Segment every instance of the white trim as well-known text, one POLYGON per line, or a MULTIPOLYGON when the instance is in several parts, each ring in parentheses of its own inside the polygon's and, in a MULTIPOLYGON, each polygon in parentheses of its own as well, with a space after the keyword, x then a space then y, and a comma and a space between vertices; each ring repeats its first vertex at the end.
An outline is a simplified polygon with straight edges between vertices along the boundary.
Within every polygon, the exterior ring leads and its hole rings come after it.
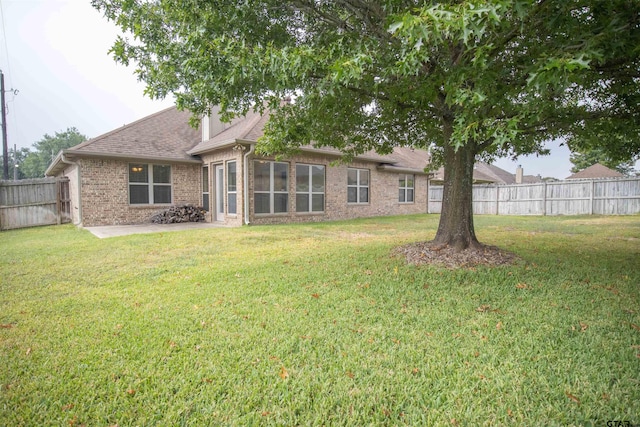
POLYGON ((243 156, 244 180, 243 184, 244 204, 244 221, 245 225, 250 225, 249 216, 249 162, 248 158, 254 151, 255 145, 251 143, 249 151, 243 156))
POLYGON ((371 172, 369 169, 355 168, 347 168, 347 203, 351 205, 363 205, 370 204, 371 195, 370 191, 371 181, 371 172), (349 171, 353 171, 352 170, 357 172, 356 184, 349 184, 348 182, 349 178, 348 177, 349 171), (349 188, 356 188, 356 201, 349 201, 349 188), (361 172, 367 172, 368 178, 366 185, 361 184, 361 172), (363 188, 367 188, 367 201, 361 201, 361 191, 363 188))
POLYGON ((172 205, 174 193, 173 184, 173 168, 171 164, 161 164, 137 162, 127 162, 128 194, 128 204, 133 207, 161 205, 172 205), (147 192, 148 201, 145 203, 131 203, 131 185, 138 186, 147 186, 147 192), (139 165, 147 167, 147 182, 132 182, 130 181, 132 169, 131 169, 132 165, 139 165), (154 168, 155 166, 162 167, 169 167, 169 182, 167 183, 162 182, 158 183, 154 182, 153 176, 154 168), (170 200, 167 202, 155 202, 154 189, 156 187, 169 187, 170 191, 170 200))
POLYGON ((326 165, 316 164, 298 163, 294 166, 296 167, 295 198, 296 213, 301 214, 320 214, 325 212, 326 200, 326 165), (298 191, 298 172, 297 170, 298 166, 307 168, 308 174, 308 191, 298 191), (313 190, 313 168, 321 168, 323 176, 323 184, 321 193, 313 190), (298 195, 304 195, 308 196, 308 205, 306 210, 298 211, 297 199, 298 195), (321 211, 313 211, 313 196, 322 195, 323 199, 323 206, 321 211))
POLYGON ((254 205, 254 211, 255 215, 272 215, 285 214, 289 212, 289 201, 290 193, 289 189, 290 181, 290 164, 287 162, 281 162, 269 160, 254 160, 254 178, 253 183, 254 205), (269 190, 256 190, 256 180, 255 163, 257 162, 261 162, 269 165, 269 190), (286 168, 286 181, 285 190, 276 190, 275 185, 276 172, 274 167, 277 165, 284 165, 286 168), (256 212, 256 194, 267 194, 269 197, 269 212, 256 212), (285 211, 281 212, 275 212, 276 202, 275 204, 276 195, 286 195, 287 202, 285 207, 285 211))

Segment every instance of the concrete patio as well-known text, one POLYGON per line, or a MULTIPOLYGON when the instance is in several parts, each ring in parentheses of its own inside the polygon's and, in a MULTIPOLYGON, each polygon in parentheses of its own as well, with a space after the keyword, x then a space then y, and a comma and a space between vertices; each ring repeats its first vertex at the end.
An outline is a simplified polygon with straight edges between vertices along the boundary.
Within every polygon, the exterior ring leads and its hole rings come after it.
POLYGON ((188 222, 186 223, 162 224, 146 224, 124 225, 103 226, 85 227, 83 228, 89 231, 98 238, 106 238, 130 235, 135 234, 140 234, 181 231, 197 229, 220 228, 225 226, 221 224, 201 222, 188 222))

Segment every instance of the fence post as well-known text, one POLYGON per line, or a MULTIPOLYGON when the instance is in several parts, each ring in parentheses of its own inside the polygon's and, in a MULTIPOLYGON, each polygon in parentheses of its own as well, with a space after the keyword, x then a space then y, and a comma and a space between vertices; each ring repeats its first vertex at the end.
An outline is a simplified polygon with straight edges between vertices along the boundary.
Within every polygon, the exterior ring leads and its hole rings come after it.
POLYGON ((495 184, 496 193, 495 191, 496 196, 495 211, 495 215, 499 215, 499 188, 498 184, 495 184))
POLYGON ((4 230, 4 225, 5 221, 4 216, 4 209, 3 207, 6 202, 5 201, 5 197, 4 192, 5 192, 4 188, 3 181, 0 181, 0 231, 4 230))
POLYGON ((546 205, 547 207, 547 181, 544 181, 543 183, 543 187, 542 214, 544 216, 546 216, 547 210, 546 205))
POLYGON ((62 222, 61 213, 62 208, 61 203, 61 184, 60 180, 56 180, 55 184, 56 188, 56 213, 57 225, 61 225, 62 222))
POLYGON ((595 184, 595 180, 591 180, 590 193, 590 201, 589 199, 590 204, 590 208, 589 214, 592 215, 594 214, 594 205, 595 201, 594 198, 595 184))

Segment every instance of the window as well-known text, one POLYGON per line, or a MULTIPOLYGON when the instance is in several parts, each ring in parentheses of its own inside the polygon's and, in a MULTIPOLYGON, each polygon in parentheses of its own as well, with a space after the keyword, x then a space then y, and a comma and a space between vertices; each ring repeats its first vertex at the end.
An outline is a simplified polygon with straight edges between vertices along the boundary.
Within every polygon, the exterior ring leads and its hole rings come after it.
POLYGON ((403 174, 399 176, 399 203, 414 203, 414 175, 403 174))
POLYGON ((209 188, 209 166, 203 166, 202 173, 202 194, 203 208, 208 212, 210 208, 209 195, 210 197, 209 188))
POLYGON ((284 213, 288 212, 288 164, 279 162, 263 161, 256 160, 254 163, 254 210, 256 214, 265 214, 284 213))
POLYGON ((130 204, 170 204, 172 197, 171 174, 171 165, 129 164, 129 200, 130 204))
POLYGON ((320 165, 304 165, 300 164, 296 166, 296 212, 324 212, 325 175, 325 167, 320 165))
POLYGON ((228 214, 237 214, 237 179, 236 162, 232 161, 227 163, 227 208, 228 214))
POLYGON ((348 175, 347 189, 348 195, 348 203, 369 203, 369 170, 363 169, 354 169, 348 168, 348 175))

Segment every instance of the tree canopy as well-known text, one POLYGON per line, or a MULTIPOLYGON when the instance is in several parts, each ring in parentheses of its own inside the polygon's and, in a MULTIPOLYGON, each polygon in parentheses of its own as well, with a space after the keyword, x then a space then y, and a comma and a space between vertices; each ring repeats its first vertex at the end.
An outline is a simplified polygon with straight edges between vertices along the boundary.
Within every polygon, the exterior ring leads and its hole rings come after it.
POLYGON ((304 144, 339 147, 347 156, 372 150, 387 154, 395 145, 427 148, 445 167, 445 185, 442 217, 436 241, 463 249, 476 243, 471 210, 471 181, 474 159, 547 152, 543 143, 551 138, 564 137, 572 148, 599 146, 614 158, 640 154, 640 3, 636 0, 574 0, 561 2, 546 0, 446 1, 280 0, 217 1, 191 0, 91 0, 94 5, 129 34, 116 40, 112 50, 117 61, 137 64, 137 72, 151 98, 175 94, 178 106, 203 115, 213 105, 220 105, 228 118, 252 108, 270 108, 271 118, 260 146, 263 153, 286 153, 304 144), (295 97, 293 103, 281 103, 286 96, 295 97))
POLYGON ((71 127, 63 131, 57 132, 53 135, 46 134, 38 141, 33 144, 34 151, 30 151, 24 156, 23 160, 19 165, 19 170, 23 178, 43 178, 46 170, 60 150, 69 148, 87 140, 87 137, 79 132, 75 127, 71 127))
MULTIPOLYGON (((24 147, 19 149, 10 148, 8 154, 8 170, 10 178, 12 178, 17 174, 17 179, 22 179, 26 178, 23 171, 20 168, 23 162, 26 157, 30 152, 29 148, 24 147), (16 163, 18 166, 16 169, 16 163)), ((0 162, 2 162, 4 156, 0 155, 0 162)))

